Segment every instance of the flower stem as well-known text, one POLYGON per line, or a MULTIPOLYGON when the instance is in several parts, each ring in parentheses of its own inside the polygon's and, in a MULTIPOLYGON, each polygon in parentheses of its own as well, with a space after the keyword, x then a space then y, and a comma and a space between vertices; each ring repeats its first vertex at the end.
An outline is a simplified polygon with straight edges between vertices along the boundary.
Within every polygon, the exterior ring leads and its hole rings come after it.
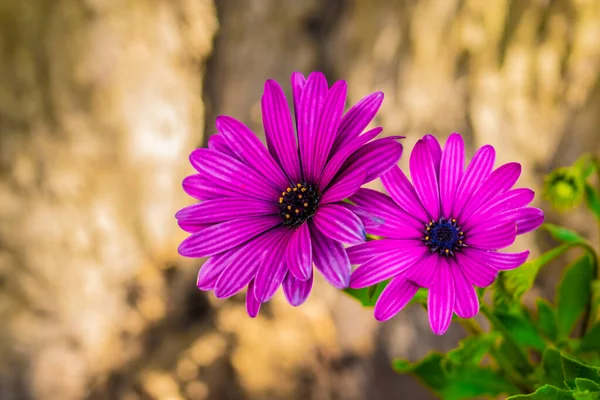
POLYGON ((469 319, 464 319, 460 318, 458 321, 460 324, 465 330, 469 335, 479 335, 483 333, 483 330, 475 320, 471 318, 469 319))

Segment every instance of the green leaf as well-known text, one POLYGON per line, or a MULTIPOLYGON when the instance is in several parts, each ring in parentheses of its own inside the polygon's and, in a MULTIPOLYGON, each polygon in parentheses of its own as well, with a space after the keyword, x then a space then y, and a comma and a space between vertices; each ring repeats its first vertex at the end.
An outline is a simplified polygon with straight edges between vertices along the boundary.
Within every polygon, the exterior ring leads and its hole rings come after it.
POLYGON ((557 321, 555 312, 549 302, 541 298, 537 300, 538 314, 538 326, 541 332, 548 338, 553 341, 557 341, 557 321))
POLYGON ((523 394, 509 397, 505 400, 573 400, 572 391, 563 390, 553 386, 549 385, 544 385, 536 390, 533 394, 523 394))
POLYGON ((600 197, 597 192, 590 184, 586 183, 585 186, 585 200, 588 207, 594 214, 597 219, 600 219, 600 197))
POLYGON ((448 361, 456 365, 477 365, 481 362, 483 358, 490 350, 500 336, 497 332, 491 332, 473 336, 469 336, 459 342, 459 347, 449 351, 446 356, 448 361))
POLYGON ((395 371, 402 374, 410 374, 418 378, 426 386, 437 392, 441 391, 449 382, 446 372, 442 367, 443 355, 439 353, 431 353, 417 363, 411 363, 406 360, 400 359, 393 360, 392 365, 395 371))
POLYGON ((585 242, 585 239, 575 232, 575 231, 549 223, 545 223, 541 226, 546 229, 556 240, 567 243, 572 243, 585 242))
POLYGON ((559 337, 563 338, 568 336, 576 323, 583 313, 590 298, 591 294, 591 283, 593 279, 594 268, 592 259, 587 253, 571 265, 566 271, 558 289, 557 296, 557 317, 559 337))
POLYGON ((565 381, 565 377, 562 364, 562 360, 561 355, 559 351, 553 348, 547 348, 544 352, 542 358, 542 365, 544 372, 543 383, 549 384, 561 388, 566 388, 565 381))
POLYGON ((587 391, 585 392, 573 392, 572 395, 575 400, 596 400, 600 399, 600 392, 596 392, 594 393, 587 391))
POLYGON ((600 391, 600 385, 593 381, 589 379, 583 378, 576 378, 575 381, 576 386, 579 391, 588 391, 593 392, 600 391))
POLYGON ((490 368, 478 368, 474 366, 470 366, 454 370, 451 376, 448 384, 444 389, 440 391, 440 397, 446 400, 451 400, 472 399, 472 398, 486 395, 491 396, 497 396, 501 394, 512 394, 520 392, 518 388, 490 368))
POLYGON ((579 352, 600 351, 600 322, 594 325, 585 335, 582 339, 577 350, 579 352))
POLYGON ((534 325, 529 316, 526 312, 522 312, 522 314, 510 313, 499 310, 493 311, 496 316, 505 327, 514 341, 520 345, 531 347, 542 352, 547 347, 545 342, 534 325))
POLYGON ((584 364, 564 354, 561 354, 564 374, 565 378, 565 384, 572 389, 576 389, 576 378, 583 378, 591 380, 596 383, 600 384, 600 377, 599 368, 584 364))
POLYGON ((365 307, 373 307, 377 301, 383 290, 387 285, 390 281, 385 281, 368 287, 359 289, 347 288, 342 290, 347 294, 356 299, 365 307))

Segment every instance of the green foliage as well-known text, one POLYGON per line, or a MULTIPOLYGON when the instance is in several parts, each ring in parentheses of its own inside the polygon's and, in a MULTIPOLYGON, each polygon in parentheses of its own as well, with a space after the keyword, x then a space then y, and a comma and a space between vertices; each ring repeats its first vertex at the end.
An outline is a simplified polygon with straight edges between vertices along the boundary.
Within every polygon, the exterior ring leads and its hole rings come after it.
POLYGON ((541 298, 537 300, 538 315, 538 319, 537 323, 540 331, 543 335, 552 341, 556 341, 558 336, 557 318, 555 311, 547 300, 541 298))
POLYGON ((543 228, 547 230, 556 240, 567 243, 582 243, 587 241, 577 233, 569 229, 552 224, 548 223, 543 224, 543 228))
MULTIPOLYGON (((363 307, 373 307, 377 301, 382 292, 389 282, 390 281, 385 281, 369 287, 359 289, 347 288, 342 291, 360 302, 363 307)), ((422 288, 417 291, 417 292, 409 304, 427 303, 427 290, 422 288)))
POLYGON ((550 385, 544 385, 534 392, 535 393, 524 395, 518 395, 512 396, 507 398, 507 400, 573 400, 572 392, 570 391, 560 389, 550 385))
POLYGON ((570 333, 578 319, 581 317, 591 296, 591 289, 590 284, 593 279, 594 269, 593 260, 587 253, 571 265, 566 271, 558 289, 557 298, 557 316, 559 337, 567 337, 570 333))
POLYGON ((579 343, 578 352, 586 352, 595 351, 600 352, 600 322, 598 322, 587 332, 579 343))
POLYGON ((578 390, 583 392, 587 391, 594 392, 600 392, 600 385, 592 380, 584 378, 576 378, 575 380, 576 386, 578 390))
POLYGON ((503 312, 505 311, 496 310, 494 313, 498 319, 504 326, 513 340, 520 345, 533 348, 542 351, 546 348, 546 344, 544 340, 540 335, 528 313, 524 311, 520 314, 503 312))
POLYGON ((478 365, 496 342, 497 342, 501 335, 496 332, 492 332, 468 337, 459 342, 459 347, 453 349, 448 352, 446 357, 447 361, 455 365, 478 365))
POLYGON ((590 184, 586 183, 585 186, 585 196, 586 204, 591 211, 592 211, 597 219, 600 219, 600 197, 598 193, 590 184))

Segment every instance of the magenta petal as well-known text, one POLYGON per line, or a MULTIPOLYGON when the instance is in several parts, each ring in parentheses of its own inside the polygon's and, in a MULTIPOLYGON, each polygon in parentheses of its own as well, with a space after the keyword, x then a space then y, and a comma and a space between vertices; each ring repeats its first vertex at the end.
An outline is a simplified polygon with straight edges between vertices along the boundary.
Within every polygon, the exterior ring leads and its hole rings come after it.
POLYGON ((286 231, 280 234, 276 242, 269 246, 263 246, 266 253, 257 271, 255 279, 255 288, 254 292, 257 300, 262 303, 266 302, 272 298, 281 284, 287 272, 284 257, 290 233, 286 231))
POLYGON ((351 266, 347 254, 342 244, 325 236, 317 229, 313 226, 310 226, 311 237, 311 241, 313 248, 313 258, 315 266, 323 276, 330 284, 339 289, 347 288, 350 280, 351 266))
POLYGON ((416 144, 411 154, 409 162, 410 170, 415 189, 424 207, 427 211, 431 220, 436 221, 440 216, 440 210, 439 187, 433 159, 427 145, 423 140, 419 140, 416 144))
POLYGON ((488 265, 498 270, 510 270, 518 267, 525 263, 530 253, 529 250, 519 253, 502 253, 494 251, 489 251, 477 249, 466 249, 465 253, 468 257, 476 260, 481 263, 488 265))
POLYGON ((313 168, 315 161, 315 145, 318 120, 328 88, 326 79, 322 73, 318 72, 314 72, 309 75, 300 98, 299 107, 296 115, 297 119, 299 146, 302 168, 304 175, 304 179, 309 182, 315 181, 315 177, 313 174, 313 168))
POLYGON ((312 274, 312 250, 309 227, 307 223, 304 223, 291 233, 286 250, 286 260, 287 266, 291 273, 299 280, 307 280, 312 274))
POLYGON ((234 191, 220 187, 213 182, 211 183, 209 179, 199 174, 194 174, 183 179, 182 186, 185 192, 189 195, 199 200, 207 200, 225 197, 240 197, 242 195, 234 191))
POLYGON ((356 244, 364 242, 366 238, 365 229, 359 217, 343 206, 336 204, 327 204, 318 207, 317 211, 313 218, 314 226, 322 233, 332 239, 343 243, 356 244))
POLYGON ((540 226, 544 221, 544 215, 543 211, 537 208, 530 207, 526 207, 518 210, 516 223, 517 227, 517 234, 523 234, 534 230, 540 226))
POLYGON ((298 119, 299 111, 299 107, 301 95, 304 88, 306 84, 306 79, 302 73, 298 72, 293 72, 291 76, 290 81, 292 89, 293 98, 294 112, 296 116, 296 124, 298 119))
POLYGON ((288 273, 285 278, 283 282, 283 291, 286 298, 289 304, 293 306, 298 306, 304 303, 308 297, 311 291, 313 284, 313 274, 311 273, 310 277, 306 280, 300 280, 296 278, 290 273, 288 273))
POLYGON ((265 129, 265 134, 269 150, 275 160, 279 162, 289 179, 295 182, 299 182, 301 178, 300 163, 298 153, 298 149, 292 121, 284 92, 276 81, 268 80, 265 84, 264 93, 261 100, 263 124, 265 129))
POLYGON ((384 220, 385 220, 383 224, 369 228, 367 233, 374 235, 397 239, 420 240, 424 236, 422 231, 410 225, 410 218, 406 217, 404 213, 400 213, 394 216, 383 216, 384 220))
POLYGON ((455 285, 453 279, 451 268, 447 259, 440 256, 440 263, 436 275, 435 282, 429 291, 428 300, 428 313, 430 325, 433 332, 437 335, 442 335, 448 328, 451 322, 455 301, 455 285))
POLYGON ((414 188, 402 171, 398 166, 395 166, 382 175, 381 179, 384 186, 397 205, 409 215, 419 221, 416 227, 420 227, 430 218, 421 203, 414 188))
POLYGON ((315 150, 311 176, 316 177, 320 176, 329 157, 333 143, 334 142, 344 109, 346 99, 347 85, 345 81, 338 81, 329 90, 323 104, 316 129, 315 143, 314 144, 315 150))
POLYGON ((431 154, 434 164, 436 172, 439 176, 442 153, 442 149, 440 144, 435 136, 428 134, 423 137, 423 141, 426 143, 429 150, 431 154))
POLYGON ((336 202, 346 199, 357 191, 362 185, 366 176, 365 170, 361 168, 356 168, 358 169, 349 170, 342 176, 336 180, 336 183, 326 190, 321 199, 320 204, 326 204, 336 202))
POLYGON ((415 247, 404 248, 398 251, 388 252, 371 259, 358 267, 351 275, 350 284, 350 288, 363 288, 384 281, 401 273, 415 264, 427 251, 426 247, 421 246, 415 247))
POLYGON ((194 234, 185 239, 180 245, 178 251, 182 256, 199 258, 221 253, 249 240, 263 232, 282 223, 280 216, 262 216, 260 217, 250 217, 242 218, 213 225, 194 234))
POLYGON ((502 212, 523 207, 529 204, 534 199, 534 193, 531 189, 522 188, 510 190, 497 196, 484 205, 469 218, 469 220, 462 225, 463 230, 467 230, 471 227, 484 223, 493 216, 502 212))
POLYGON ((203 264, 198 273, 197 280, 197 287, 201 290, 213 290, 218 279, 221 274, 230 263, 232 257, 238 249, 236 248, 216 255, 210 258, 203 264))
POLYGON ((405 276, 397 276, 388 284, 382 292, 374 308, 374 317, 379 321, 384 321, 389 319, 395 315, 405 307, 415 295, 419 288, 403 277, 405 276))
POLYGON ((515 184, 519 177, 521 172, 521 166, 517 163, 509 163, 501 166, 493 171, 469 200, 464 207, 460 215, 461 220, 467 220, 479 209, 495 197, 509 190, 515 184))
POLYGON ((256 298, 254 294, 254 279, 249 284, 246 295, 246 308, 248 315, 252 318, 256 317, 260 309, 261 304, 256 298))
POLYGON ((363 98, 346 113, 342 119, 333 148, 334 152, 341 149, 357 137, 368 125, 372 121, 383 102, 384 96, 383 92, 377 92, 363 98))
POLYGON ((440 178, 440 198, 442 209, 442 213, 445 218, 450 218, 455 195, 458 186, 462 177, 464 165, 465 153, 464 143, 460 134, 453 133, 448 139, 445 145, 443 153, 441 157, 440 172, 439 176, 440 178))
POLYGON ((183 221, 182 220, 178 220, 177 222, 181 229, 189 233, 195 233, 210 226, 211 224, 200 223, 183 221))
POLYGON ((402 154, 403 146, 394 138, 382 138, 371 142, 363 146, 354 153, 343 166, 340 170, 340 176, 350 169, 361 168, 366 171, 365 184, 379 177, 397 164, 402 154))
POLYGON ((488 177, 493 167, 495 159, 495 151, 493 147, 489 145, 485 145, 476 152, 462 177, 457 189, 453 206, 452 216, 459 216, 463 208, 466 203, 480 186, 483 181, 488 177))
POLYGON ((361 220, 364 226, 367 233, 369 229, 378 227, 382 225, 386 220, 382 218, 355 205, 343 202, 339 204, 341 205, 349 210, 358 216, 361 220))
POLYGON ((435 253, 431 253, 424 256, 414 265, 406 271, 405 276, 408 280, 421 287, 430 288, 434 283, 441 256, 435 253))
POLYGON ((193 223, 207 224, 220 222, 249 216, 270 215, 279 214, 280 210, 276 203, 271 203, 256 199, 246 198, 224 198, 209 200, 188 206, 177 212, 175 216, 178 220, 193 223))
POLYGON ((471 318, 479 312, 479 302, 477 294, 472 284, 467 279, 462 271, 454 261, 451 265, 455 288, 455 296, 454 311, 460 318, 471 318))
POLYGON ((319 189, 323 191, 329 184, 338 172, 342 166, 355 151, 368 142, 373 139, 383 130, 380 126, 362 134, 346 145, 334 154, 327 163, 319 181, 319 189))
MULTIPOLYGON (((265 147, 251 130, 242 123, 233 118, 226 116, 219 116, 216 120, 216 125, 217 129, 226 140, 228 145, 235 154, 237 158, 268 180, 272 180, 279 188, 283 188, 287 187, 289 182, 287 178, 265 147)), ((274 118, 280 118, 278 115, 274 118)), ((295 145, 293 149, 295 152, 295 145)), ((286 112, 289 116, 287 109, 286 112)))
POLYGON ((411 241, 397 240, 384 238, 379 240, 373 240, 347 248, 347 253, 352 264, 361 264, 368 261, 373 258, 382 254, 393 251, 395 252, 405 248, 414 246, 415 243, 411 241))
POLYGON ((200 148, 193 151, 190 155, 190 161, 194 168, 214 183, 245 196, 250 196, 271 201, 279 197, 279 190, 276 184, 255 172, 252 168, 231 157, 204 148, 200 148))
POLYGON ((457 253, 456 256, 457 263, 468 280, 472 284, 479 287, 486 287, 494 282, 498 274, 498 270, 483 263, 472 257, 472 253, 468 252, 469 249, 465 249, 464 253, 457 253))
POLYGON ((493 220, 487 223, 479 225, 467 232, 465 240, 465 245, 472 247, 490 250, 498 250, 510 246, 514 241, 517 235, 517 227, 514 221, 501 219, 497 221, 493 220))
POLYGON ((222 135, 216 134, 211 135, 208 141, 208 149, 216 151, 237 159, 237 157, 233 151, 228 145, 222 135))
POLYGON ((425 226, 423 223, 414 218, 403 210, 387 195, 371 189, 361 188, 355 194, 350 197, 350 200, 356 204, 360 208, 367 212, 383 218, 385 223, 390 220, 397 220, 404 221, 408 225, 416 229, 421 229, 425 226))

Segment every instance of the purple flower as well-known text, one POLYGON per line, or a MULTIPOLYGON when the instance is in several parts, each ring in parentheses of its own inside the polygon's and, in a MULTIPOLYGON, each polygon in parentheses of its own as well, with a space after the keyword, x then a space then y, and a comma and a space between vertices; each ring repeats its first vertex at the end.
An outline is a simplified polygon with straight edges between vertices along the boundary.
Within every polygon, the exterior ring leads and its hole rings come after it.
POLYGON ((433 333, 442 334, 448 329, 454 311, 460 318, 472 318, 479 310, 478 297, 473 286, 486 287, 494 281, 499 271, 516 268, 526 261, 530 251, 518 253, 501 253, 496 251, 512 244, 517 236, 535 229, 543 222, 544 216, 541 210, 527 206, 535 197, 531 189, 511 189, 519 177, 522 167, 517 163, 505 164, 492 171, 496 154, 492 146, 486 145, 477 151, 468 167, 464 170, 465 153, 463 139, 455 133, 448 138, 443 151, 435 138, 429 134, 417 142, 409 160, 412 185, 399 167, 394 167, 382 176, 382 182, 392 198, 373 190, 361 189, 350 199, 360 208, 386 220, 381 226, 368 228, 368 233, 385 237, 381 240, 371 241, 352 247, 348 252, 351 262, 360 265, 352 274, 350 288, 363 288, 391 278, 375 305, 375 318, 383 322, 398 313, 411 299, 420 287, 428 288, 428 314, 433 333))
POLYGON ((302 304, 310 293, 313 281, 312 262, 325 278, 338 289, 349 285, 351 266, 343 243, 356 244, 365 241, 365 226, 378 222, 356 207, 342 201, 356 192, 364 183, 374 180, 398 162, 403 148, 393 137, 373 140, 383 129, 376 128, 360 135, 374 117, 383 100, 383 94, 378 92, 363 98, 343 116, 347 86, 345 81, 338 81, 329 88, 323 74, 314 71, 307 79, 300 73, 294 73, 291 77, 297 136, 284 93, 278 83, 272 80, 267 80, 262 100, 262 114, 268 150, 244 124, 230 117, 217 117, 216 125, 219 134, 211 136, 207 149, 197 149, 190 154, 190 162, 199 173, 183 179, 183 189, 201 202, 185 208, 176 214, 180 227, 192 234, 179 245, 179 254, 189 257, 210 257, 199 271, 197 285, 202 290, 213 290, 217 298, 230 297, 248 285, 246 303, 248 314, 253 317, 258 313, 261 303, 267 302, 282 284, 287 301, 294 306, 302 304))

